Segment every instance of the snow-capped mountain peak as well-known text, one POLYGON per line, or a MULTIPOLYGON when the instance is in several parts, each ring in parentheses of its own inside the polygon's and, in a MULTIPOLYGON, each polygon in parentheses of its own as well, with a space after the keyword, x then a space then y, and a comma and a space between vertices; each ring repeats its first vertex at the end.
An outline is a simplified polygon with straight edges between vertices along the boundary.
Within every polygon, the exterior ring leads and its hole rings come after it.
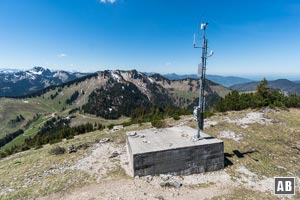
POLYGON ((45 70, 44 68, 40 67, 35 67, 30 70, 28 71, 31 73, 35 75, 42 75, 45 70))
POLYGON ((30 93, 44 88, 50 85, 58 85, 75 79, 83 76, 88 74, 82 73, 73 73, 65 71, 52 71, 46 68, 36 66, 31 69, 27 70, 20 71, 10 70, 0 70, 0 96, 18 96, 30 93), (6 88, 4 89, 1 88, 6 88))

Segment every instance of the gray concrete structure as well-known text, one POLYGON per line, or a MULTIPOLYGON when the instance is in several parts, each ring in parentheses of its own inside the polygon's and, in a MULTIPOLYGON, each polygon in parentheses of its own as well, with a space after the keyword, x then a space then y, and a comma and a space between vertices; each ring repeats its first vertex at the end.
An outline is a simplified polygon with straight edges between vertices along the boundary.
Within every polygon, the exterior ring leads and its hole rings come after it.
POLYGON ((211 171, 219 170, 224 168, 224 148, 223 141, 202 133, 201 135, 204 139, 196 141, 193 138, 197 130, 186 126, 179 126, 181 127, 176 127, 160 129, 149 129, 127 133, 126 141, 130 168, 133 176, 139 176, 163 174, 186 175, 211 171))

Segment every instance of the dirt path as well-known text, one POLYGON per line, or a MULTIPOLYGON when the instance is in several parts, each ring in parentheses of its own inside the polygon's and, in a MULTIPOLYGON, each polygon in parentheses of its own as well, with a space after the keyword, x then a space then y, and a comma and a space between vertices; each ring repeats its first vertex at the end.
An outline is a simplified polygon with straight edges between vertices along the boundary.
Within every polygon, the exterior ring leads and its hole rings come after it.
POLYGON ((106 143, 104 144, 96 144, 91 154, 78 161, 71 169, 82 170, 92 174, 97 178, 95 182, 80 188, 74 188, 70 190, 49 195, 49 196, 37 198, 40 200, 51 199, 60 200, 75 200, 98 199, 124 200, 159 199, 191 200, 210 199, 213 197, 226 195, 242 185, 246 188, 253 189, 264 192, 272 190, 272 179, 259 180, 257 176, 245 167, 242 167, 236 170, 240 175, 240 179, 235 181, 232 180, 230 175, 224 171, 215 172, 185 176, 170 176, 167 181, 181 182, 182 186, 177 188, 173 187, 163 187, 159 184, 164 181, 162 176, 137 177, 133 178, 125 175, 127 161, 126 149, 124 145, 117 145, 113 143, 106 143), (109 158, 116 150, 119 155, 113 158, 109 158), (119 171, 113 172, 119 169, 119 171))
POLYGON ((92 117, 85 115, 81 115, 83 114, 78 113, 79 116, 83 118, 93 119, 98 120, 99 120, 99 117, 92 117))
POLYGON ((41 200, 51 199, 64 200, 75 200, 98 199, 112 199, 135 200, 135 199, 139 200, 143 199, 147 200, 162 199, 193 199, 209 199, 215 196, 219 196, 228 193, 229 190, 225 187, 221 188, 220 186, 214 186, 206 188, 197 187, 195 188, 183 187, 178 189, 170 188, 161 188, 159 184, 151 183, 146 182, 144 179, 119 179, 117 180, 106 180, 101 182, 97 184, 92 184, 81 188, 77 188, 69 192, 61 193, 57 193, 46 197, 38 198, 41 200))
POLYGON ((172 181, 182 182, 183 186, 178 188, 165 188, 160 186, 160 183, 163 182, 162 177, 158 176, 150 177, 137 177, 133 178, 124 174, 128 167, 126 149, 124 145, 117 145, 113 143, 107 143, 103 144, 96 144, 93 151, 88 155, 77 162, 71 169, 82 170, 88 172, 96 177, 96 182, 90 184, 79 188, 74 188, 70 190, 53 194, 43 197, 37 198, 40 200, 50 199, 73 200, 100 199, 117 199, 130 200, 139 199, 137 200, 146 199, 205 199, 226 194, 231 190, 226 189, 232 186, 229 175, 224 172, 207 173, 206 175, 194 175, 181 177, 177 176, 173 176, 168 179, 172 181), (113 158, 110 158, 113 152, 118 152, 119 155, 113 158))

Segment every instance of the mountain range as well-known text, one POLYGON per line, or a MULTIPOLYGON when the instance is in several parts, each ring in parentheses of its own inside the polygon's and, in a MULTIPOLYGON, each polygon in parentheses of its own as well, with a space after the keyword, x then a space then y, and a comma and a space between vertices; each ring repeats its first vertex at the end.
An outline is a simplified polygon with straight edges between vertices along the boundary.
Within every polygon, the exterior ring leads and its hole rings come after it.
MULTIPOLYGON (((71 124, 79 125, 94 120, 94 122, 127 118, 137 109, 150 109, 154 108, 158 109, 158 114, 160 108, 165 109, 169 108, 177 110, 186 108, 191 111, 194 106, 198 105, 199 80, 190 78, 178 80, 170 80, 158 74, 154 74, 149 76, 135 70, 123 71, 125 70, 106 70, 91 74, 57 85, 52 85, 41 90, 25 95, 13 98, 0 98, 0 139, 4 137, 8 134, 15 133, 21 128, 25 133, 3 147, 8 149, 11 145, 21 143, 27 137, 34 136, 40 129, 43 124, 56 116, 70 119, 71 124)), ((229 93, 229 89, 208 80, 206 80, 205 94, 206 96, 206 107, 210 107, 222 97, 229 93)), ((33 73, 50 73, 35 70, 33 73)))
MULTIPOLYGON (((295 82, 285 79, 277 79, 279 80, 269 81, 268 82, 268 87, 271 88, 282 91, 283 92, 287 95, 295 94, 300 95, 300 83, 295 82)), ((253 80, 253 82, 238 84, 228 87, 232 90, 243 91, 254 91, 259 83, 260 82, 254 82, 253 80)))
MULTIPOLYGON (((64 92, 64 87, 55 93, 54 96, 62 96, 59 94, 73 94, 75 90, 81 92, 75 100, 77 107, 81 107, 84 112, 108 119, 116 119, 123 115, 128 116, 134 109, 142 107, 148 107, 152 105, 163 107, 172 106, 180 108, 190 108, 198 104, 199 81, 195 79, 170 80, 158 74, 154 74, 149 76, 135 70, 123 71, 125 70, 107 70, 97 72, 96 74, 78 81, 73 81, 68 88, 73 91, 73 92, 64 92)), ((205 90, 207 107, 211 106, 218 100, 230 92, 230 90, 222 86, 207 80, 205 90)))
MULTIPOLYGON (((58 85, 72 81, 90 74, 92 73, 69 72, 62 70, 58 70, 54 71, 40 67, 35 67, 29 70, 5 69, 0 69, 0 97, 18 97, 26 95, 31 94, 44 89, 50 86, 58 85)), ((207 75, 206 78, 209 82, 218 84, 226 87, 232 90, 243 91, 254 91, 259 82, 248 79, 235 76, 227 76, 211 75, 207 75)), ((286 79, 277 79, 279 80, 269 81, 269 87, 285 92, 287 95, 292 94, 300 94, 300 81, 290 81, 286 79)), ((162 83, 171 83, 181 81, 182 83, 186 80, 192 80, 196 83, 200 76, 193 74, 179 75, 174 73, 164 74, 160 75, 155 73, 143 73, 137 72, 148 77, 154 77, 165 80, 162 83)))
POLYGON ((41 67, 35 67, 29 70, 20 71, 16 70, 4 69, 0 70, 0 97, 2 96, 11 97, 15 97, 29 94, 34 92, 45 88, 52 85, 58 85, 81 77, 87 75, 86 73, 82 73, 78 72, 73 73, 61 70, 59 71, 52 71, 48 69, 45 69, 41 67))
MULTIPOLYGON (((0 69, 0 97, 15 97, 22 96, 36 92, 52 85, 59 85, 66 82, 71 81, 89 74, 85 73, 75 72, 76 73, 60 70, 53 71, 42 67, 35 67, 29 70, 5 69, 0 69)), ((251 80, 243 78, 231 76, 226 77, 214 75, 207 75, 207 79, 218 84, 228 87, 232 85, 240 83, 251 82, 251 80)), ((195 79, 199 79, 198 75, 194 74, 184 75, 173 74, 163 74, 162 76, 172 81, 174 80, 195 79)), ((145 75, 150 76, 156 73, 144 73, 145 75)))
MULTIPOLYGON (((208 75, 210 74, 206 75, 206 79, 210 80, 218 84, 222 85, 226 87, 229 87, 236 84, 251 82, 252 80, 244 78, 233 76, 228 76, 212 75, 208 75)), ((195 74, 179 75, 174 73, 170 73, 168 74, 163 74, 163 76, 171 80, 176 80, 190 78, 199 79, 199 76, 195 74)))

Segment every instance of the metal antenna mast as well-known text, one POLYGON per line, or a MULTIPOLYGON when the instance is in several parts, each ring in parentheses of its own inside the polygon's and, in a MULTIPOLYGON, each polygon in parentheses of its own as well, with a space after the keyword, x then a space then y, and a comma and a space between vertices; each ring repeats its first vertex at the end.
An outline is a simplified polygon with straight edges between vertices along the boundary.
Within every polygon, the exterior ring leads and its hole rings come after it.
POLYGON ((206 38, 206 30, 208 23, 206 22, 207 23, 202 23, 200 27, 203 31, 203 42, 202 47, 200 47, 196 46, 196 36, 194 33, 194 48, 200 48, 202 49, 201 62, 198 66, 198 75, 200 76, 199 83, 199 102, 198 106, 194 107, 194 117, 197 121, 198 125, 198 130, 196 136, 195 134, 195 139, 199 140, 201 137, 200 133, 203 132, 204 126, 204 122, 205 102, 205 98, 204 94, 205 90, 205 82, 207 58, 212 56, 214 53, 212 50, 208 56, 207 51, 208 45, 208 41, 206 38))

